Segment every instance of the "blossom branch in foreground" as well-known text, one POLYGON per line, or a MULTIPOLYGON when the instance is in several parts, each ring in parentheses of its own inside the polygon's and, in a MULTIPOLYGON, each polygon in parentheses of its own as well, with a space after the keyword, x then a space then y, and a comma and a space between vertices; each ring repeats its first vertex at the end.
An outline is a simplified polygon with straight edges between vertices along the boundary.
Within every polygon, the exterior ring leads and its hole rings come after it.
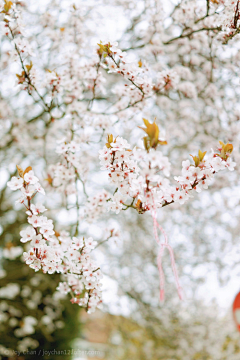
MULTIPOLYGON (((139 149, 135 147, 132 151, 127 141, 120 137, 114 139, 112 135, 108 135, 108 140, 103 150, 99 150, 102 169, 107 169, 110 180, 117 189, 109 200, 108 205, 108 210, 115 211, 117 215, 121 210, 125 210, 131 207, 142 213, 151 210, 153 218, 155 239, 159 243, 157 232, 158 227, 163 233, 163 229, 158 224, 156 218, 156 208, 160 208, 175 202, 183 205, 191 196, 189 191, 193 190, 200 192, 204 189, 207 189, 214 176, 215 173, 226 168, 233 172, 236 163, 231 160, 230 156, 233 150, 232 144, 225 144, 220 141, 220 145, 218 149, 218 153, 213 151, 209 158, 205 159, 206 152, 199 151, 198 156, 193 156, 194 165, 191 165, 189 160, 182 161, 182 175, 174 178, 178 182, 178 186, 172 186, 167 178, 170 174, 170 163, 167 157, 163 155, 161 151, 156 151, 159 144, 163 145, 167 143, 159 139, 159 130, 156 123, 151 124, 148 120, 144 119, 144 123, 147 128, 142 128, 147 135, 143 138, 145 149, 139 149), (130 197, 132 199, 130 205, 126 204, 126 200, 130 197)), ((160 298, 163 300, 164 292, 164 281, 161 262, 164 247, 167 247, 170 253, 172 266, 180 298, 182 297, 175 264, 173 252, 165 235, 165 243, 161 247, 158 258, 158 265, 160 274, 161 294, 160 298)))
POLYGON ((48 219, 46 216, 40 215, 47 210, 41 203, 33 204, 32 200, 37 193, 45 194, 44 190, 39 183, 39 179, 34 174, 33 170, 29 167, 24 171, 18 166, 19 177, 14 177, 6 184, 13 190, 20 190, 23 196, 17 201, 23 204, 27 210, 26 212, 30 226, 20 232, 21 238, 20 240, 23 244, 28 242, 28 251, 23 253, 24 261, 32 268, 36 271, 42 270, 45 273, 52 274, 56 272, 62 274, 65 279, 65 282, 60 282, 57 288, 60 292, 66 294, 70 293, 72 297, 71 302, 87 308, 88 313, 94 312, 95 308, 100 306, 102 301, 101 294, 101 285, 100 280, 102 276, 100 269, 90 257, 90 253, 95 247, 97 243, 91 238, 70 237, 66 231, 59 234, 54 231, 53 221, 48 219))

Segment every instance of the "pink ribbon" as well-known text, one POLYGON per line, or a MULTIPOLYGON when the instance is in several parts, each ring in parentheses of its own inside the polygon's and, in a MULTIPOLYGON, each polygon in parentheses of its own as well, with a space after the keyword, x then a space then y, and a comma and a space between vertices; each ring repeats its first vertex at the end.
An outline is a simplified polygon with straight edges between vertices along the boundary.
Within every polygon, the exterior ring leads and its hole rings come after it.
POLYGON ((174 257, 174 253, 172 248, 168 243, 168 238, 166 233, 162 227, 158 224, 157 219, 157 213, 153 195, 152 193, 153 205, 153 209, 152 214, 154 226, 154 233, 155 239, 158 245, 160 245, 160 249, 158 254, 157 261, 159 271, 160 283, 160 301, 163 302, 164 300, 164 289, 165 281, 164 274, 162 266, 162 258, 164 251, 165 248, 167 248, 170 254, 172 270, 174 275, 176 285, 179 298, 180 298, 181 301, 183 298, 182 288, 181 288, 178 275, 175 261, 174 257), (164 236, 164 243, 161 244, 158 235, 158 229, 161 231, 164 236))

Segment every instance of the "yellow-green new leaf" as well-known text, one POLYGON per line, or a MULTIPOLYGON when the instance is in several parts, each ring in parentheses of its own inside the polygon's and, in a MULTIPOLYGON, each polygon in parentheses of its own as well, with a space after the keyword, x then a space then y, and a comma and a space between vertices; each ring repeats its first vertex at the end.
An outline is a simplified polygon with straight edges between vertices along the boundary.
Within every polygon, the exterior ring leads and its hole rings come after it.
POLYGON ((200 162, 204 159, 204 157, 207 152, 208 151, 203 152, 202 153, 200 149, 198 153, 200 162))
POLYGON ((26 69, 27 67, 28 73, 29 73, 33 65, 32 61, 30 61, 30 65, 26 65, 26 69))
POLYGON ((8 13, 11 8, 13 4, 11 1, 9 1, 5 0, 4 11, 3 9, 2 13, 8 13))
POLYGON ((199 167, 198 166, 200 162, 199 158, 196 156, 194 156, 190 154, 190 155, 193 159, 195 164, 195 167, 199 167))
POLYGON ((224 149, 225 153, 232 153, 233 149, 233 145, 229 143, 225 145, 224 149))

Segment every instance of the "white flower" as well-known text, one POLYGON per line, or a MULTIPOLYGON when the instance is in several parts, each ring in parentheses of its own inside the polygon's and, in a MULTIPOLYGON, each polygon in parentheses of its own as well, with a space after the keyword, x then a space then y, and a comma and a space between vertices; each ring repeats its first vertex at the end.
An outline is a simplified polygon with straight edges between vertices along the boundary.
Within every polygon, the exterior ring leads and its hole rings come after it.
POLYGON ((83 247, 83 239, 78 239, 77 237, 73 237, 73 246, 72 244, 73 249, 76 249, 77 250, 83 247))
POLYGON ((64 143, 60 145, 56 148, 56 153, 60 154, 64 153, 68 151, 68 144, 64 144, 64 143))
POLYGON ((234 167, 236 166, 236 163, 232 161, 233 160, 229 157, 226 162, 225 165, 228 169, 230 171, 234 171, 234 167))
POLYGON ((41 268, 41 261, 38 259, 34 260, 29 266, 31 268, 35 270, 36 271, 40 270, 41 268))
POLYGON ((34 177, 34 173, 33 170, 31 170, 25 174, 24 177, 25 182, 33 185, 37 183, 39 180, 35 175, 34 177))
POLYGON ((191 166, 189 170, 189 176, 193 176, 193 177, 197 179, 195 180, 201 179, 203 176, 203 174, 200 168, 199 167, 191 166))
POLYGON ((40 217, 41 221, 41 228, 48 230, 53 230, 53 221, 44 216, 42 216, 40 217))
POLYGON ((40 203, 38 203, 35 205, 36 204, 31 204, 30 208, 33 214, 33 215, 37 215, 46 211, 48 210, 40 203))
POLYGON ((41 185, 38 183, 36 183, 35 186, 35 190, 38 192, 43 194, 44 196, 45 194, 45 192, 41 185))
POLYGON ((28 226, 26 229, 21 231, 20 234, 23 237, 19 240, 23 243, 26 243, 28 241, 32 240, 32 239, 36 234, 36 233, 33 227, 32 226, 28 226))
POLYGON ((128 140, 126 140, 121 137, 117 137, 115 140, 115 142, 112 142, 111 145, 114 150, 122 150, 129 149, 130 147, 129 143, 126 141, 128 140))
POLYGON ((94 249, 97 244, 97 242, 92 240, 94 239, 90 237, 91 238, 85 239, 85 246, 90 249, 94 249))
POLYGON ((42 228, 41 226, 40 231, 40 232, 43 236, 45 238, 49 240, 51 236, 55 234, 54 230, 50 229, 42 228))
POLYGON ((189 170, 190 166, 190 161, 188 160, 184 161, 182 161, 182 168, 185 170, 189 170))
POLYGON ((218 155, 217 157, 213 157, 210 162, 210 164, 213 168, 215 172, 218 172, 219 170, 223 170, 225 166, 223 161, 218 155))
POLYGON ((23 204, 25 200, 25 198, 26 197, 22 196, 17 200, 16 199, 15 203, 19 203, 23 204))
POLYGON ((22 188, 23 184, 23 180, 22 178, 18 178, 14 176, 14 178, 13 176, 9 182, 7 182, 7 186, 10 187, 11 190, 17 190, 22 188))
POLYGON ((50 263, 48 264, 43 264, 43 271, 48 273, 51 274, 55 273, 56 269, 55 265, 52 263, 52 264, 50 263))
POLYGON ((174 202, 181 203, 179 204, 184 204, 187 199, 188 201, 189 195, 183 191, 176 191, 175 195, 174 196, 174 202))
POLYGON ((80 148, 79 143, 78 145, 75 141, 71 141, 68 145, 68 150, 72 152, 73 153, 74 153, 80 150, 80 148))
POLYGON ((34 215, 32 216, 30 216, 28 217, 28 221, 32 226, 36 228, 37 227, 43 226, 42 225, 42 217, 34 215))
POLYGON ((63 294, 67 294, 69 293, 71 289, 70 288, 66 282, 60 282, 57 288, 56 288, 59 292, 63 294))
POLYGON ((109 201, 108 204, 108 210, 112 210, 113 211, 117 214, 119 214, 119 213, 122 209, 123 207, 121 203, 119 203, 117 204, 111 201, 109 201))
POLYGON ((39 234, 34 236, 33 235, 32 240, 30 244, 33 248, 38 248, 45 244, 45 240, 43 239, 41 234, 39 234))
POLYGON ((24 261, 25 261, 27 265, 31 264, 35 259, 36 261, 36 256, 34 252, 33 251, 29 251, 29 253, 25 252, 23 254, 24 261))
POLYGON ((34 194, 35 190, 35 186, 34 185, 30 185, 25 188, 21 188, 21 190, 24 196, 26 197, 30 197, 34 194))

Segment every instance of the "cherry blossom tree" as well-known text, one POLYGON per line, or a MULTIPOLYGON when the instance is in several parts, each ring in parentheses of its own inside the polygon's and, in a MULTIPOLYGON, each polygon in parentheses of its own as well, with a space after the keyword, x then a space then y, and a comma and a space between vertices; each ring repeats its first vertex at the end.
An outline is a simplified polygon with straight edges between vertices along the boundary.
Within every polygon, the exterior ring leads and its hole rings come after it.
MULTIPOLYGON (((129 282, 130 290, 120 276, 119 285, 130 298, 135 299, 135 307, 142 303, 154 306, 165 298, 165 276, 171 266, 180 300, 190 296, 199 282, 194 279, 185 280, 184 273, 215 260, 220 272, 230 266, 224 256, 224 251, 230 253, 225 237, 237 248, 238 211, 231 205, 236 201, 238 185, 238 170, 234 171, 239 159, 239 106, 238 65, 239 1, 184 1, 166 8, 164 2, 148 0, 136 2, 129 0, 112 3, 93 1, 88 4, 53 1, 36 7, 33 3, 5 1, 1 5, 2 53, 1 122, 2 197, 6 242, 2 243, 4 259, 11 261, 22 255, 22 268, 31 273, 33 284, 37 275, 47 279, 54 274, 55 281, 60 280, 52 292, 55 307, 62 297, 70 300, 73 308, 84 307, 89 314, 102 305, 102 273, 117 279, 121 263, 126 267, 135 268, 139 277, 143 276, 134 255, 145 261, 145 247, 152 250, 150 262, 148 257, 144 271, 150 280, 145 300, 142 287, 136 286, 134 276, 129 282), (136 242, 134 248, 127 245, 113 268, 106 264, 112 260, 111 244, 120 237, 121 241, 126 231, 136 242), (106 23, 111 13, 120 14, 124 29, 118 34, 109 36, 106 23), (8 244, 9 224, 17 223, 20 230, 19 238, 8 244), (169 252, 171 264, 162 265, 165 247, 169 252), (217 195, 224 212, 217 212, 217 205, 210 207, 217 195), (174 244, 175 229, 182 233, 184 237, 174 244), (225 235, 219 235, 218 245, 213 241, 214 231, 225 235), (148 246, 142 240, 147 228, 148 246), (96 29, 94 23, 100 26, 99 35, 96 29), (151 280, 151 265, 155 270, 151 280)), ((11 321, 15 338, 21 337, 26 348, 39 346, 35 340, 25 336, 33 333, 39 319, 27 315, 20 329, 18 321, 11 321)), ((17 282, 8 284, 1 289, 3 298, 8 299, 10 294, 20 294, 17 282)), ((169 311, 176 300, 175 294, 167 295, 166 307, 169 311)), ((3 268, 2 277, 7 279, 8 273, 3 268)), ((2 311, 6 313, 8 304, 4 302, 2 311)), ((5 314, 4 321, 10 323, 10 317, 5 314)))

